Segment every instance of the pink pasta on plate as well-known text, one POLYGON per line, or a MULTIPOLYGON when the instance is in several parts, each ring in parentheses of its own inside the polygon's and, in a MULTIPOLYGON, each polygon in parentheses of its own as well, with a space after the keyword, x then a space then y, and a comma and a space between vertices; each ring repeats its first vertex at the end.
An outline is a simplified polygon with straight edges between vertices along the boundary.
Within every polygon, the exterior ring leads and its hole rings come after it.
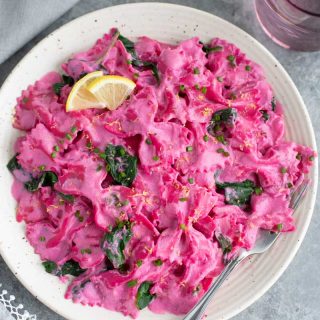
POLYGON ((285 128, 282 109, 264 75, 261 67, 249 59, 234 45, 216 37, 205 45, 195 37, 171 46, 143 36, 134 43, 113 29, 87 51, 78 53, 62 64, 63 74, 50 72, 28 87, 17 100, 13 126, 24 133, 15 143, 15 155, 7 165, 14 176, 13 193, 18 203, 16 220, 25 222, 27 238, 43 262, 44 270, 68 283, 65 297, 81 304, 104 307, 137 318, 140 310, 147 307, 156 313, 185 314, 192 308, 224 268, 224 264, 242 249, 250 249, 255 243, 258 230, 262 228, 275 232, 293 231, 295 227, 292 211, 289 207, 289 196, 299 185, 307 174, 316 154, 309 148, 284 139, 285 128), (66 102, 73 84, 87 74, 97 70, 131 79, 137 84, 133 92, 115 111, 93 108, 66 113, 66 102))

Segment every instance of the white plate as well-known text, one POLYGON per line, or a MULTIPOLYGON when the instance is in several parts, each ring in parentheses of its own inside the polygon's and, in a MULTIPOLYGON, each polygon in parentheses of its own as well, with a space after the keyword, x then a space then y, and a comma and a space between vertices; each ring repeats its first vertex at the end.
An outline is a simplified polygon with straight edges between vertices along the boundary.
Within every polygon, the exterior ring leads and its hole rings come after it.
MULTIPOLYGON (((251 58, 263 66, 267 77, 273 87, 278 99, 284 104, 288 138, 316 149, 314 134, 306 108, 293 82, 278 61, 259 43, 239 28, 213 15, 187 7, 156 3, 141 3, 116 6, 96 11, 81 17, 67 24, 48 36, 30 51, 15 68, 2 87, 0 94, 0 180, 1 209, 0 226, 0 252, 10 268, 27 289, 46 305, 67 319, 82 320, 113 320, 124 319, 123 315, 99 308, 85 307, 64 299, 65 286, 54 277, 45 273, 38 258, 24 238, 24 226, 15 222, 15 203, 10 192, 12 178, 5 166, 12 155, 12 146, 18 133, 11 128, 12 112, 16 98, 24 88, 52 69, 58 70, 60 64, 74 52, 85 50, 112 27, 118 27, 125 36, 132 37, 146 35, 164 42, 174 43, 193 36, 199 36, 204 42, 213 37, 220 37, 236 44, 251 58)), ((252 258, 241 265, 219 291, 208 310, 208 320, 230 318, 249 306, 270 288, 288 266, 300 246, 309 225, 314 205, 318 179, 317 162, 310 173, 312 180, 311 186, 304 200, 295 215, 297 231, 290 234, 283 235, 272 249, 263 255, 252 258)), ((156 315, 144 310, 139 319, 167 320, 181 318, 170 315, 156 315)))

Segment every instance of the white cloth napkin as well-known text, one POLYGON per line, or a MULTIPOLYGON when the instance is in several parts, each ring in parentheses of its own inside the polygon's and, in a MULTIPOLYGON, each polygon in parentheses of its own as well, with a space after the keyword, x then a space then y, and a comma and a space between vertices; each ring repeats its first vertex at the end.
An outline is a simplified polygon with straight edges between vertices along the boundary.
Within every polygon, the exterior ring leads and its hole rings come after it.
POLYGON ((42 30, 48 26, 59 17, 72 7, 78 0, 0 0, 0 64, 4 61, 17 50, 25 44, 42 30))

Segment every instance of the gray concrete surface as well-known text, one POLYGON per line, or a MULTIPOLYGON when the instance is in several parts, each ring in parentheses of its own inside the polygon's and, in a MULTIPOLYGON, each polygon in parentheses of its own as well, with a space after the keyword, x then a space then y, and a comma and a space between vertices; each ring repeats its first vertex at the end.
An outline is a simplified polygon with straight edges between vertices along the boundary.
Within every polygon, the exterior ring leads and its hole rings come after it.
MULTIPOLYGON (((234 318, 234 320, 319 320, 320 316, 320 228, 320 198, 318 193, 317 202, 313 218, 306 237, 299 251, 294 260, 278 282, 260 299, 250 307, 234 318)), ((263 32, 255 17, 252 0, 183 0, 167 1, 161 0, 165 2, 176 3, 198 8, 207 11, 223 18, 238 26, 253 36, 267 47, 282 64, 291 76, 303 97, 309 111, 315 129, 318 146, 320 146, 320 53, 306 53, 286 51, 272 42, 263 32)), ((137 2, 139 1, 89 0, 82 0, 62 17, 0 66, 0 85, 19 60, 37 43, 45 36, 56 28, 73 19, 90 11, 122 3, 137 2)), ((16 296, 19 302, 23 303, 31 313, 37 314, 39 320, 62 320, 63 318, 54 313, 32 296, 18 281, 5 265, 0 256, 0 281, 8 291, 16 296)))

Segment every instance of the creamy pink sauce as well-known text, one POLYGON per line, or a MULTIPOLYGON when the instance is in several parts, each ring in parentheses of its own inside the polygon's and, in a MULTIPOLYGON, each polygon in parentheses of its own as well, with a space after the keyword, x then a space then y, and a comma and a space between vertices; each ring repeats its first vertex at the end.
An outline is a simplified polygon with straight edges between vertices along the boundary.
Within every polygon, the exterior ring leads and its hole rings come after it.
POLYGON ((185 314, 193 307, 224 267, 224 263, 242 248, 249 249, 254 245, 259 227, 275 231, 281 226, 283 232, 294 230, 294 222, 289 204, 289 195, 301 182, 312 164, 313 151, 309 148, 283 139, 284 125, 282 109, 278 101, 272 111, 273 92, 265 78, 261 67, 246 57, 238 48, 222 39, 214 38, 208 47, 222 47, 206 55, 198 38, 193 38, 172 46, 143 36, 136 42, 135 49, 140 60, 154 62, 158 67, 160 78, 159 85, 151 70, 139 70, 127 62, 132 58, 121 41, 117 41, 99 65, 97 61, 103 56, 111 41, 113 29, 87 51, 76 54, 62 66, 63 72, 77 80, 81 74, 100 69, 109 74, 118 74, 134 80, 137 86, 133 94, 115 111, 94 109, 65 113, 65 103, 71 87, 63 86, 59 97, 53 90, 53 85, 62 80, 58 72, 50 72, 25 90, 17 101, 14 126, 26 133, 16 141, 15 150, 24 173, 16 169, 13 193, 18 203, 17 220, 26 222, 26 236, 41 260, 50 260, 60 265, 73 258, 86 272, 70 281, 65 297, 79 303, 115 310, 134 318, 138 317, 137 292, 140 284, 147 280, 153 283, 150 293, 156 295, 148 306, 155 313, 185 314), (138 158, 137 175, 131 187, 114 185, 103 159, 93 151, 94 147, 104 150, 108 144, 121 145, 131 154, 138 158), (101 245, 101 240, 119 220, 132 221, 132 235, 124 250, 127 271, 106 270, 106 254, 101 245), (225 193, 216 187, 216 182, 241 182, 250 179, 261 192, 252 192, 248 206, 239 206, 226 203, 225 193), (237 118, 227 133, 227 144, 223 144, 206 132, 212 116, 216 111, 233 107, 237 113, 237 118), (52 187, 42 187, 34 193, 23 188, 27 172, 36 178, 44 168, 57 174, 58 182, 52 187), (225 255, 218 239, 221 233, 233 247, 225 255), (58 192, 74 196, 74 202, 63 201, 58 192), (125 205, 118 207, 113 200, 115 196, 125 205), (128 281, 137 280, 137 285, 128 288, 128 281), (269 115, 266 122, 262 116, 262 109, 269 115), (58 144, 59 150, 53 159, 52 152, 58 144), (160 259, 163 265, 155 265, 155 261, 160 259))

